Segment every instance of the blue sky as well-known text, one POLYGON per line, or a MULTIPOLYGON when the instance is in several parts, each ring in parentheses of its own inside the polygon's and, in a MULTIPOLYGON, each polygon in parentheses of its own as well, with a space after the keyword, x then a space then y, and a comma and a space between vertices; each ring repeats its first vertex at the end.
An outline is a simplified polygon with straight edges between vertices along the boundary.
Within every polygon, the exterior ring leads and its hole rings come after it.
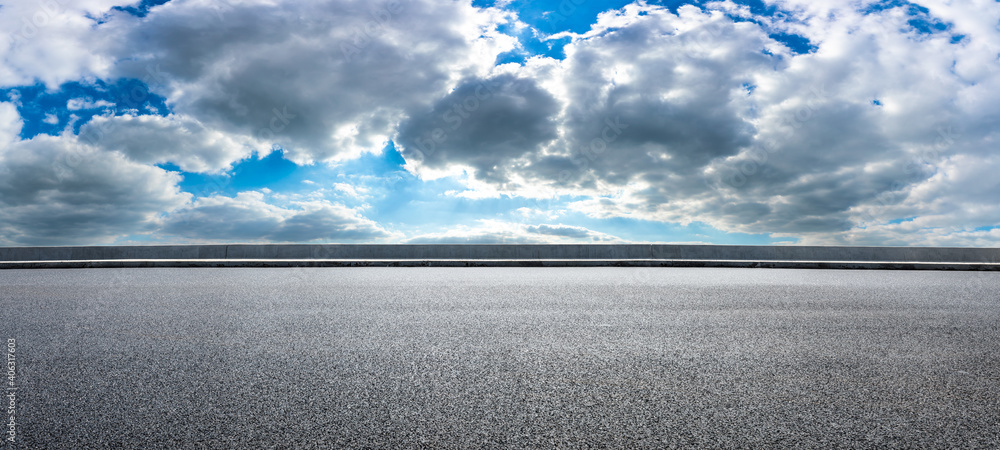
POLYGON ((55 0, 48 3, 0 2, 0 28, 10 30, 0 52, 0 245, 67 245, 228 242, 530 242, 534 243, 693 242, 722 244, 903 245, 995 246, 1000 238, 996 143, 1000 86, 997 2, 810 1, 423 1, 240 2, 55 0))

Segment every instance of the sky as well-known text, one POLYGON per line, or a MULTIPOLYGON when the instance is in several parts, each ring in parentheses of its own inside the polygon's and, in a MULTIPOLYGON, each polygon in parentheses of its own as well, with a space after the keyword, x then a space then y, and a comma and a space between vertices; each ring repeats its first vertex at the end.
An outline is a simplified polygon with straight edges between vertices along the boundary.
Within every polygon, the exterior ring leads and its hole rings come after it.
POLYGON ((743 0, 739 1, 459 0, 141 0, 0 0, 0 191, 0 246, 237 243, 664 243, 999 247, 1000 233, 1000 3, 993 0, 743 0))

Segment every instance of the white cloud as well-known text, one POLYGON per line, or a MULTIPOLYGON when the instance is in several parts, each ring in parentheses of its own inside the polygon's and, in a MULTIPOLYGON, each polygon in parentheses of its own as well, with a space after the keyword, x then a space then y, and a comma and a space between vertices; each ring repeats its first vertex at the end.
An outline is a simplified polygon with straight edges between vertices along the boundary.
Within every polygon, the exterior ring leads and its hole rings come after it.
POLYGON ((248 158, 254 149, 263 154, 269 153, 269 149, 248 140, 212 129, 189 117, 175 115, 165 116, 141 116, 124 115, 120 116, 97 116, 82 127, 79 134, 81 140, 109 150, 122 152, 134 161, 149 164, 171 162, 187 172, 216 172, 229 168, 232 162, 248 158))
MULTIPOLYGON (((734 22, 731 15, 751 18, 750 8, 727 1, 679 8, 676 13, 640 2, 602 14, 588 33, 552 35, 572 40, 562 61, 537 56, 524 63, 492 67, 497 56, 520 45, 496 26, 515 17, 496 8, 476 9, 469 2, 344 0, 315 2, 174 0, 139 18, 109 8, 129 2, 52 0, 40 3, 4 2, 0 29, 12 30, 0 43, 0 86, 29 85, 41 80, 51 90, 64 82, 140 78, 168 101, 169 115, 98 116, 82 126, 79 139, 68 134, 20 141, 19 93, 0 103, 0 169, 20 180, 6 182, 0 224, 11 242, 73 241, 83 235, 64 227, 78 218, 99 239, 154 229, 161 220, 173 234, 189 239, 224 240, 223 230, 248 240, 323 239, 389 239, 395 236, 354 211, 332 203, 271 204, 251 193, 197 200, 184 209, 184 229, 170 213, 185 199, 172 176, 151 165, 170 162, 190 172, 217 173, 254 153, 267 154, 275 143, 296 163, 336 162, 379 150, 392 139, 407 159, 407 168, 425 179, 457 174, 469 189, 444 195, 469 198, 574 196, 570 209, 598 218, 623 217, 677 223, 703 222, 724 231, 795 237, 803 243, 990 243, 1000 218, 996 204, 1000 115, 1000 4, 993 1, 920 0, 925 10, 859 1, 769 0, 782 14, 734 22), (769 36, 776 31, 806 37, 816 50, 802 55, 769 36), (911 14, 947 25, 929 34, 912 27, 911 14), (100 195, 133 209, 121 217, 106 215, 100 195), (67 176, 42 162, 42 158, 79 160, 67 176), (115 179, 95 179, 101 170, 116 174, 115 179), (57 214, 51 224, 41 223, 42 214, 57 214)), ((562 225, 526 225, 483 220, 479 225, 411 238, 415 241, 482 241, 543 242, 613 238, 562 225)), ((108 110, 114 103, 83 97, 68 100, 67 110, 108 110)), ((362 187, 337 183, 332 189, 361 200, 369 194, 362 187)), ((525 220, 557 220, 531 209, 520 211, 525 220)), ((49 114, 42 121, 56 125, 59 117, 49 114)))
POLYGON ((4 102, 0 102, 0 146, 16 141, 19 134, 23 126, 23 122, 17 110, 16 106, 12 103, 4 102))
POLYGON ((90 77, 100 77, 105 75, 113 60, 101 51, 105 38, 96 25, 94 17, 100 17, 113 6, 132 3, 132 0, 44 0, 40 1, 8 0, 3 3, 3 12, 0 16, 0 30, 5 30, 0 42, 0 86, 32 85, 39 80, 52 90, 63 83, 90 77))
MULTIPOLYGON (((993 50, 970 52, 969 48, 994 39, 995 31, 965 25, 951 31, 923 35, 911 27, 903 7, 864 15, 849 4, 786 3, 781 6, 796 11, 795 21, 781 22, 781 30, 802 33, 818 48, 811 54, 796 54, 768 36, 768 31, 751 22, 734 22, 724 15, 686 6, 676 16, 659 7, 633 6, 603 15, 590 32, 576 36, 558 70, 547 72, 559 82, 539 82, 563 104, 555 143, 514 152, 448 153, 447 163, 502 171, 506 177, 491 177, 488 170, 478 169, 474 183, 489 182, 488 192, 543 196, 555 193, 591 197, 571 204, 571 208, 601 218, 621 217, 681 223, 704 222, 725 231, 793 236, 805 243, 845 243, 867 241, 862 236, 875 231, 864 223, 889 223, 904 209, 918 215, 953 217, 950 227, 1000 224, 992 199, 974 195, 971 187, 953 195, 931 177, 936 173, 968 173, 971 168, 1000 171, 1000 162, 984 157, 994 151, 1000 117, 993 100, 1000 90, 1000 70, 993 50), (922 192, 948 199, 908 208, 890 207, 922 192), (976 216, 949 214, 948 202, 979 212, 976 216), (954 33, 969 32, 968 42, 953 43, 954 33), (955 68, 974 66, 989 68, 965 74, 955 68)), ((973 8, 981 8, 983 17, 996 17, 1000 4, 978 1, 973 8)), ((979 178, 970 183, 989 192, 992 185, 979 178)), ((502 121, 492 133, 505 133, 502 121)))
POLYGON ((193 203, 169 216, 165 221, 161 231, 167 235, 177 236, 193 242, 370 242, 401 237, 398 233, 389 232, 374 222, 365 218, 356 210, 326 201, 296 202, 290 207, 277 206, 266 201, 265 192, 247 191, 233 197, 215 196, 197 199, 193 203))
POLYGON ((115 106, 114 104, 105 100, 99 100, 95 101, 89 98, 75 98, 68 100, 66 108, 71 111, 91 109, 109 108, 115 106))
MULTIPOLYGON (((333 186, 334 190, 341 192, 353 198, 358 199, 363 199, 367 196, 369 189, 363 186, 357 186, 345 183, 334 183, 333 186)), ((310 181, 309 184, 316 184, 310 181)))
POLYGON ((407 239, 404 243, 419 244, 547 244, 570 243, 619 243, 623 242, 620 238, 581 227, 558 224, 548 224, 530 225, 494 220, 478 220, 477 225, 471 227, 462 225, 440 232, 419 235, 407 239))
POLYGON ((367 152, 377 152, 394 133, 396 124, 408 113, 428 106, 437 96, 444 95, 458 80, 487 73, 498 54, 514 47, 516 40, 495 31, 497 21, 506 20, 495 10, 479 10, 466 3, 423 0, 372 2, 357 0, 319 2, 251 2, 229 3, 223 8, 211 1, 168 2, 140 20, 120 13, 102 27, 119 45, 111 51, 120 59, 114 73, 148 80, 154 91, 164 95, 175 113, 189 116, 214 129, 280 145, 291 160, 301 163, 345 159, 367 152))

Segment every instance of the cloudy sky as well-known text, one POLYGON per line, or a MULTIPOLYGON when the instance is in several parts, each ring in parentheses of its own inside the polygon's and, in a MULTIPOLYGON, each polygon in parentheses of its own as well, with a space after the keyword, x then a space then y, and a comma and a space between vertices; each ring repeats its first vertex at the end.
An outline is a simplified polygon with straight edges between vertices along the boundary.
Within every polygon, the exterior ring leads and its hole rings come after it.
POLYGON ((1000 246, 1000 3, 993 0, 745 0, 741 1, 459 0, 142 0, 0 0, 0 246, 150 243, 263 242, 399 243, 411 242, 544 243, 683 242, 757 244, 1000 246))

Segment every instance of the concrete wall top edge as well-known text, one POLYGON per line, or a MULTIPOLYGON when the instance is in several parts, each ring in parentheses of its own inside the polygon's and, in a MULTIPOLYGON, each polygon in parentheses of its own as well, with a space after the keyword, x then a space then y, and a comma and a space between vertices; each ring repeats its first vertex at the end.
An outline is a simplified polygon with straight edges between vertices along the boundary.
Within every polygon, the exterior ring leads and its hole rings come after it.
POLYGON ((301 243, 291 244, 269 243, 262 244, 252 243, 231 243, 229 244, 155 244, 133 245, 75 245, 53 246, 14 246, 0 247, 0 250, 25 249, 63 249, 86 248, 154 248, 177 247, 204 247, 265 246, 275 247, 330 246, 359 247, 396 247, 429 246, 496 247, 544 247, 548 246, 561 247, 579 246, 598 247, 629 246, 679 246, 702 247, 745 247, 768 248, 838 248, 921 249, 965 249, 1000 250, 1000 247, 945 247, 923 246, 867 246, 863 245, 851 246, 823 245, 775 245, 753 244, 692 244, 634 243, 616 244, 610 243, 578 244, 470 244, 463 243, 431 244, 384 244, 362 243, 341 243, 319 244, 301 243))
POLYGON ((578 246, 599 247, 630 246, 655 246, 678 247, 682 246, 699 247, 714 247, 718 248, 731 247, 772 248, 863 248, 886 249, 957 249, 1000 250, 1000 247, 944 247, 922 246, 852 246, 818 245, 807 246, 803 245, 730 244, 684 244, 638 243, 617 244, 607 243, 583 244, 455 244, 373 244, 369 243, 347 244, 343 243, 321 244, 283 244, 269 243, 265 244, 247 243, 231 243, 229 244, 155 244, 133 245, 77 245, 55 246, 16 246, 0 247, 0 251, 19 249, 67 249, 90 248, 156 248, 179 247, 226 247, 249 246, 288 247, 323 246, 368 247, 456 246, 469 247, 543 247, 547 246, 562 247, 578 246))
POLYGON ((1000 248, 920 247, 876 247, 709 245, 675 244, 229 244, 205 245, 80 246, 72 247, 0 247, 0 261, 110 260, 123 259, 399 259, 574 259, 591 260, 652 259, 729 260, 850 261, 945 262, 1000 263, 1000 248))

